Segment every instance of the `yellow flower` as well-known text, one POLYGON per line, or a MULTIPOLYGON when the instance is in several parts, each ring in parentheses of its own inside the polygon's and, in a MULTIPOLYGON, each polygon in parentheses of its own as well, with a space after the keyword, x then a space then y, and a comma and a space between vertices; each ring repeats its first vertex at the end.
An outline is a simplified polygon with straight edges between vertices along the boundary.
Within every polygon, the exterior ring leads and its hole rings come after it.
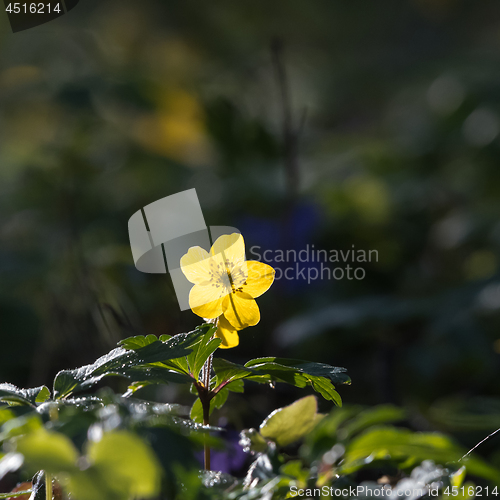
POLYGON ((231 325, 224 315, 220 315, 218 322, 218 328, 217 326, 216 336, 222 339, 222 343, 220 345, 221 348, 229 348, 236 347, 239 343, 239 339, 238 330, 231 325))
POLYGON ((199 246, 193 247, 181 258, 181 268, 187 279, 194 284, 189 294, 189 304, 194 313, 203 318, 212 319, 219 318, 217 336, 223 339, 221 347, 229 348, 238 345, 238 331, 250 326, 256 325, 260 319, 260 312, 255 299, 264 293, 271 285, 274 279, 274 269, 269 265, 255 261, 246 261, 244 239, 240 234, 234 233, 230 235, 223 235, 216 240, 209 253, 199 246))

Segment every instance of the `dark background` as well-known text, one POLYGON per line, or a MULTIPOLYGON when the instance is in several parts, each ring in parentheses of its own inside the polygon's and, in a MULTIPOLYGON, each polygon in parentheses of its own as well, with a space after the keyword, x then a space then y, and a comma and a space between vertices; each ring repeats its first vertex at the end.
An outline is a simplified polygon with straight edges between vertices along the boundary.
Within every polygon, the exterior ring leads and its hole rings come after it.
MULTIPOLYGON (((389 402, 408 407, 414 428, 452 432, 466 445, 472 445, 500 425, 499 353, 500 291, 500 5, 498 1, 420 0, 339 1, 315 0, 212 2, 141 0, 83 0, 68 15, 40 27, 12 35, 5 14, 0 19, 0 379, 22 386, 49 384, 57 371, 91 362, 114 347, 117 341, 135 333, 173 334, 189 330, 200 321, 191 311, 179 312, 169 275, 143 275, 134 268, 128 240, 127 219, 141 207, 170 194, 196 187, 208 225, 230 225, 241 229, 248 247, 259 245, 264 249, 351 249, 378 250, 379 261, 365 264, 365 280, 278 281, 258 302, 263 316, 260 324, 241 333, 240 347, 218 354, 239 362, 265 355, 296 357, 346 367, 354 383, 339 390, 346 403, 375 405, 389 402)), ((223 415, 233 426, 256 425, 269 411, 298 397, 300 390, 249 387, 245 396, 232 395, 223 415)), ((189 404, 193 398, 182 389, 172 386, 142 395, 189 404)), ((494 451, 494 439, 483 450, 494 451)))

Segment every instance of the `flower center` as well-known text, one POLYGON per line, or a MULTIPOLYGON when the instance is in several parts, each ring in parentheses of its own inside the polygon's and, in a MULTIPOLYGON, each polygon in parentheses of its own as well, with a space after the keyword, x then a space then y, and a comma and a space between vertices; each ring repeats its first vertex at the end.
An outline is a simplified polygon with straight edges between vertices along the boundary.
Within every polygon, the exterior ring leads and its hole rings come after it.
POLYGON ((225 260, 225 267, 226 271, 231 287, 233 293, 237 292, 237 291, 241 292, 243 289, 243 285, 246 285, 246 277, 241 266, 236 267, 232 261, 225 260))
POLYGON ((236 266, 235 263, 225 258, 223 262, 217 262, 213 260, 210 263, 210 267, 209 274, 212 287, 227 289, 227 293, 234 293, 243 291, 243 286, 246 285, 246 276, 241 266, 236 266))

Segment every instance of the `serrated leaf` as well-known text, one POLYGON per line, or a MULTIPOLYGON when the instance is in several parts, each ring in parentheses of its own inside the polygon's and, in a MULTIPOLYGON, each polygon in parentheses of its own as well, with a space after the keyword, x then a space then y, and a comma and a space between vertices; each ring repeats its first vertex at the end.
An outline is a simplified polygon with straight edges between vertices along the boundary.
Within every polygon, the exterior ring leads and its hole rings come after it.
POLYGON ((50 397, 50 392, 46 386, 42 386, 29 389, 21 389, 11 384, 3 383, 0 386, 0 401, 3 401, 12 405, 23 405, 36 406, 36 404, 44 401, 50 397))
POLYGON ((35 402, 37 404, 41 404, 51 397, 50 391, 46 386, 42 386, 41 390, 40 391, 36 397, 35 402))
MULTIPOLYGON (((268 375, 272 381, 283 382, 301 388, 310 386, 327 400, 333 401, 336 405, 341 406, 342 402, 339 394, 335 389, 333 382, 344 383, 350 383, 349 377, 344 373, 346 369, 331 366, 321 363, 314 363, 302 360, 270 357, 254 359, 246 363, 245 367, 255 370, 255 373, 260 373, 268 375)), ((248 376, 248 380, 254 380, 254 376, 248 376)))
MULTIPOLYGON (((190 373, 189 366, 187 361, 187 357, 184 356, 174 359, 162 361, 161 365, 169 369, 185 375, 190 376, 189 373, 190 373)), ((191 380, 193 380, 192 378, 191 376, 191 380)))
MULTIPOLYGON (((169 369, 187 375, 192 376, 197 379, 197 375, 191 375, 194 362, 194 358, 199 350, 200 346, 204 344, 204 338, 210 339, 215 329, 213 325, 207 323, 197 327, 191 334, 196 333, 196 340, 189 345, 191 352, 186 356, 181 356, 167 360, 165 359, 161 361, 164 366, 169 369), (192 363, 187 361, 193 357, 192 363)), ((157 340, 166 343, 174 337, 164 334, 157 339, 154 335, 132 337, 120 342, 123 347, 130 350, 137 350, 151 344, 157 340)))
POLYGON ((338 406, 342 406, 342 402, 341 398, 331 381, 325 378, 321 377, 309 376, 305 376, 309 381, 313 389, 320 394, 327 400, 331 400, 338 406))
POLYGON ((218 348, 222 341, 220 338, 212 338, 215 332, 215 328, 212 324, 211 327, 203 337, 199 343, 194 347, 192 353, 187 357, 187 361, 190 368, 191 375, 198 381, 199 374, 203 366, 211 354, 218 348))
POLYGON ((255 372, 251 369, 246 368, 245 366, 241 365, 219 358, 215 358, 213 361, 213 368, 216 374, 216 384, 219 385, 223 383, 227 384, 235 381, 249 376, 254 375, 255 372))
POLYGON ((244 365, 245 367, 254 369, 268 373, 275 371, 282 371, 288 369, 292 371, 296 371, 314 376, 323 377, 331 380, 335 384, 350 384, 350 379, 346 374, 346 368, 334 367, 327 364, 311 362, 303 360, 271 357, 252 359, 244 365))
POLYGON ((216 375, 216 385, 224 387, 228 384, 238 380, 245 379, 260 383, 283 382, 301 388, 310 386, 326 399, 332 401, 340 407, 342 403, 341 399, 332 382, 337 381, 344 383, 350 382, 349 377, 344 374, 345 369, 319 363, 312 363, 300 360, 269 357, 251 360, 243 366, 219 358, 215 359, 213 364, 216 375))
POLYGON ((289 406, 275 410, 264 420, 260 427, 260 432, 263 437, 271 439, 281 446, 285 446, 294 442, 301 438, 311 431, 318 421, 317 406, 317 399, 313 396, 309 396, 298 400, 289 406))
POLYGON ((111 361, 123 357, 128 352, 121 348, 116 348, 90 365, 86 365, 73 370, 63 370, 58 373, 54 381, 54 386, 53 390, 55 399, 60 399, 74 392, 90 387, 103 378, 106 374, 102 374, 98 376, 94 374, 99 367, 111 361))
POLYGON ((127 350, 136 350, 140 348, 150 344, 158 340, 158 338, 154 335, 151 334, 146 336, 142 335, 131 337, 122 340, 117 344, 127 350))
POLYGON ((189 383, 193 380, 188 376, 176 371, 172 371, 163 367, 155 366, 141 366, 139 367, 127 368, 122 371, 118 370, 114 373, 110 373, 109 376, 122 376, 127 378, 131 383, 125 396, 129 396, 138 390, 149 385, 175 383, 189 383))
POLYGON ((139 365, 155 363, 185 356, 190 353, 192 349, 190 347, 196 343, 205 331, 198 329, 194 331, 186 334, 179 334, 164 342, 157 340, 152 343, 133 351, 127 351, 121 348, 116 349, 121 351, 120 355, 112 358, 96 367, 93 371, 93 375, 98 375, 118 369, 122 369, 128 367, 134 367, 139 365))
POLYGON ((180 334, 170 338, 164 342, 157 340, 135 350, 127 350, 121 347, 113 350, 93 363, 74 370, 63 370, 57 374, 54 383, 54 398, 60 399, 74 392, 85 390, 100 381, 103 377, 111 375, 128 377, 134 382, 143 381, 151 383, 184 382, 190 379, 174 375, 167 366, 162 366, 161 362, 185 356, 191 352, 191 347, 206 333, 207 327, 200 327, 192 332, 184 334, 180 334), (160 374, 160 369, 164 369, 165 373, 160 374))

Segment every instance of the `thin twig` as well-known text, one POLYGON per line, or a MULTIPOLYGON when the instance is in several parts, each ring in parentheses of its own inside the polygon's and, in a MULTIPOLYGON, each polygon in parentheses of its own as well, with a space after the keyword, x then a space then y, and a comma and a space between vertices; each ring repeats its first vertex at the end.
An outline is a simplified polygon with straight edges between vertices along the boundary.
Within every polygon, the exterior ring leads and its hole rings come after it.
POLYGON ((459 461, 461 461, 469 455, 482 444, 486 441, 494 436, 498 433, 500 432, 500 429, 497 429, 477 444, 464 455, 459 461))

